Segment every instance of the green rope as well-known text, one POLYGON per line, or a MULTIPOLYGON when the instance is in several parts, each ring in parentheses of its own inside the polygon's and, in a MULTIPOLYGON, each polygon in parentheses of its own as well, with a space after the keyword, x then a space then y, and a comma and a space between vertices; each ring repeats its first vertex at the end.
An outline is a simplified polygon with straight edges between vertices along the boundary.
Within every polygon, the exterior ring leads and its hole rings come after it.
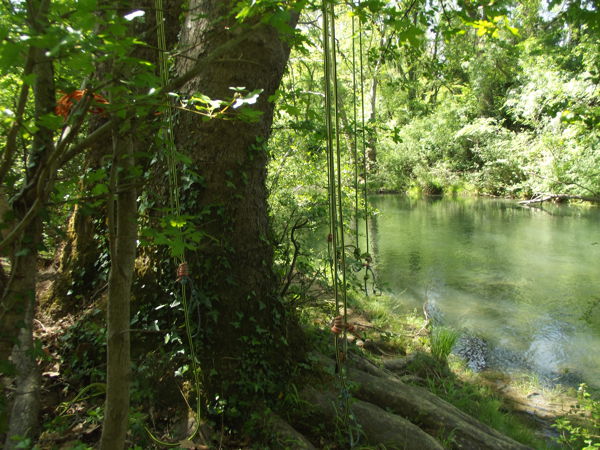
MULTIPOLYGON (((362 18, 359 18, 359 29, 358 33, 359 37, 359 55, 360 77, 361 113, 361 126, 363 162, 363 183, 365 226, 366 256, 367 260, 364 278, 364 289, 367 296, 368 294, 367 282, 369 274, 369 269, 373 273, 370 269, 370 264, 372 260, 370 253, 369 224, 368 182, 368 170, 366 146, 365 125, 364 72, 363 53, 363 43, 362 18)), ((375 280, 373 284, 375 286, 375 280)))
MULTIPOLYGON (((333 153, 333 133, 332 112, 331 97, 332 99, 331 86, 331 61, 329 31, 329 12, 327 6, 326 0, 322 1, 324 61, 325 89, 326 135, 327 159, 328 190, 330 240, 333 250, 333 254, 331 264, 333 267, 333 279, 336 311, 339 311, 340 302, 339 301, 338 277, 337 236, 337 217, 335 195, 336 197, 335 184, 335 173, 333 153)), ((338 352, 336 340, 336 355, 338 352)))
MULTIPOLYGON (((336 48, 335 21, 334 5, 331 2, 330 7, 331 20, 330 27, 331 48, 333 88, 335 127, 335 151, 337 166, 337 184, 338 220, 340 248, 340 261, 342 276, 342 293, 343 315, 344 323, 347 323, 347 287, 346 272, 345 249, 344 222, 343 209, 342 180, 341 176, 342 172, 341 157, 340 134, 339 99, 338 86, 336 48)), ((347 346, 347 340, 344 339, 344 349, 346 352, 347 346)), ((344 338, 347 332, 344 328, 344 338)))
MULTIPOLYGON (((162 129, 166 150, 166 157, 169 186, 169 209, 178 219, 181 215, 180 192, 179 180, 177 172, 177 153, 173 131, 174 127, 173 109, 170 103, 166 106, 166 124, 162 129)), ((194 291, 190 277, 183 277, 179 280, 181 301, 184 311, 184 323, 190 352, 191 366, 194 378, 197 397, 196 402, 196 426, 194 430, 185 440, 192 440, 198 433, 200 426, 201 399, 200 390, 201 383, 194 342, 192 334, 192 326, 190 316, 190 301, 194 296, 194 291), (192 298, 188 299, 187 289, 190 285, 192 298)), ((168 63, 163 5, 163 0, 155 0, 158 44, 159 52, 159 68, 162 85, 166 86, 169 80, 168 63)), ((160 445, 167 447, 179 447, 179 442, 174 443, 163 441, 156 437, 146 425, 145 430, 153 441, 160 445)), ((183 234, 178 233, 183 254, 174 256, 178 264, 185 262, 185 250, 183 234)))
POLYGON ((353 95, 353 140, 352 145, 353 149, 354 169, 354 180, 355 202, 355 224, 356 246, 357 252, 360 256, 359 246, 360 248, 359 237, 359 218, 358 214, 359 208, 358 159, 358 154, 357 149, 358 145, 357 138, 358 134, 357 127, 357 93, 356 70, 356 55, 355 22, 355 17, 353 14, 352 19, 352 73, 353 95))
MULTIPOLYGON (((336 316, 343 307, 343 321, 347 324, 347 287, 342 186, 342 165, 340 139, 340 123, 335 28, 335 8, 334 3, 327 0, 322 1, 324 60, 326 132, 328 176, 328 194, 329 212, 330 244, 328 248, 330 252, 330 265, 332 269, 335 298, 336 316)), ((349 406, 350 397, 344 361, 347 350, 346 328, 344 327, 341 339, 336 333, 334 340, 335 346, 337 375, 341 386, 341 394, 344 422, 349 432, 350 449, 354 447, 357 441, 354 436, 350 424, 352 416, 349 406)))

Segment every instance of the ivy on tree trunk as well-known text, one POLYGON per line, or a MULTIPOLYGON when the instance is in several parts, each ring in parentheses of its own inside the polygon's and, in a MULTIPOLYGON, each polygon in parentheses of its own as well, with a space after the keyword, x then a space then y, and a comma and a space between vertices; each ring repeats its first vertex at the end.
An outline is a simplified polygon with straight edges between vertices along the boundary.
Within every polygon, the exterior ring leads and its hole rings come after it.
MULTIPOLYGON (((179 41, 184 54, 176 63, 177 74, 185 73, 206 55, 236 39, 252 27, 252 32, 218 58, 202 65, 196 76, 188 81, 180 91, 184 98, 200 93, 215 99, 230 100, 235 93, 232 89, 242 87, 249 91, 262 90, 252 110, 260 114, 255 121, 244 121, 236 111, 229 117, 204 120, 199 115, 183 112, 179 114, 175 131, 177 150, 191 157, 193 170, 201 176, 197 183, 181 195, 184 213, 193 215, 204 214, 200 225, 207 237, 197 250, 187 256, 200 293, 199 312, 201 318, 198 355, 208 404, 249 406, 253 398, 274 393, 276 379, 289 357, 286 317, 276 291, 277 284, 272 268, 273 258, 267 209, 266 168, 268 157, 265 144, 270 135, 274 105, 271 97, 279 86, 290 49, 285 36, 269 24, 260 22, 266 15, 261 14, 240 24, 232 13, 235 2, 191 0, 179 41)), ((299 15, 295 12, 281 13, 288 14, 288 23, 293 29, 299 15)))

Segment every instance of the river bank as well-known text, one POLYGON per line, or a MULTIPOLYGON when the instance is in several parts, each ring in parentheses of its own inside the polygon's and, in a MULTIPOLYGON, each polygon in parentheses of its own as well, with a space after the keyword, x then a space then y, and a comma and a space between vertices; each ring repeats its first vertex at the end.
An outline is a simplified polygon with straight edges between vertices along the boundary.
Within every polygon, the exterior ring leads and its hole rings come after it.
MULTIPOLYGON (((486 424, 518 441, 534 448, 562 448, 571 435, 555 424, 568 421, 594 429, 599 423, 582 421, 582 407, 575 388, 560 386, 549 387, 541 385, 531 373, 512 377, 500 372, 489 370, 474 372, 461 357, 451 352, 451 348, 441 349, 432 337, 436 331, 435 326, 418 309, 409 314, 394 313, 394 299, 385 295, 368 297, 355 293, 349 297, 351 307, 348 311, 348 321, 356 326, 357 333, 348 335, 349 351, 357 353, 368 358, 377 365, 391 371, 404 382, 424 388, 486 424), (443 356, 436 357, 431 353, 443 356)), ((327 318, 316 308, 312 320, 318 329, 327 328, 327 318)), ((574 437, 571 443, 576 446, 574 437)))

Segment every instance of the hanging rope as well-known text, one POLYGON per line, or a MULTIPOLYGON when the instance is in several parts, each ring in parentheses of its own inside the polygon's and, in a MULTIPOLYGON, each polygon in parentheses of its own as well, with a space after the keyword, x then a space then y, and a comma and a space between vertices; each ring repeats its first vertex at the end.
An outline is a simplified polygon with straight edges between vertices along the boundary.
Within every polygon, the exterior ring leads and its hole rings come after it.
POLYGON ((348 329, 347 312, 347 286, 344 232, 343 198, 342 193, 342 165, 340 139, 340 122, 336 48, 334 2, 323 0, 322 4, 324 59, 325 89, 326 134, 328 187, 329 219, 330 232, 328 236, 328 246, 330 257, 330 264, 334 286, 336 315, 332 322, 331 330, 334 336, 336 359, 336 371, 341 388, 340 396, 342 412, 343 424, 348 433, 350 448, 354 448, 358 441, 358 437, 352 432, 358 428, 350 421, 354 419, 349 408, 350 397, 345 366, 347 351, 347 333, 348 329))
POLYGON ((370 277, 372 281, 372 290, 375 295, 381 295, 382 291, 377 288, 375 274, 372 268, 372 257, 370 253, 369 222, 368 181, 368 167, 366 146, 365 125, 365 107, 364 84, 363 41, 363 34, 362 17, 359 17, 359 28, 358 32, 359 44, 360 89, 361 105, 361 137, 363 170, 363 192, 365 227, 365 233, 366 251, 364 255, 364 261, 363 265, 365 269, 365 273, 363 278, 365 295, 369 296, 368 285, 368 281, 370 277))
MULTIPOLYGON (((185 249, 183 233, 179 232, 177 237, 180 241, 182 253, 174 256, 178 265, 176 282, 179 286, 176 291, 183 307, 184 317, 184 324, 190 352, 191 367, 193 374, 196 392, 196 428, 185 440, 192 440, 198 433, 200 426, 201 399, 200 392, 201 383, 192 330, 191 315, 191 307, 195 307, 198 303, 197 298, 198 294, 193 284, 188 265, 185 261, 185 249)), ((179 179, 177 175, 177 167, 176 150, 173 129, 174 122, 172 105, 168 104, 164 115, 166 122, 162 129, 163 139, 166 150, 166 159, 169 184, 169 209, 175 217, 180 218, 181 212, 179 179)), ((163 6, 163 0, 155 0, 158 45, 159 51, 159 68, 162 85, 166 86, 169 80, 167 52, 163 6)), ((160 445, 167 447, 178 447, 181 442, 169 442, 163 441, 156 437, 146 425, 145 430, 153 441, 160 445)))
POLYGON ((359 225, 359 218, 358 214, 359 210, 359 191, 358 148, 357 135, 358 137, 357 122, 357 92, 356 69, 356 55, 355 22, 355 16, 352 14, 352 74, 353 96, 353 140, 352 144, 353 150, 354 174, 355 207, 355 222, 356 251, 360 258, 359 225))

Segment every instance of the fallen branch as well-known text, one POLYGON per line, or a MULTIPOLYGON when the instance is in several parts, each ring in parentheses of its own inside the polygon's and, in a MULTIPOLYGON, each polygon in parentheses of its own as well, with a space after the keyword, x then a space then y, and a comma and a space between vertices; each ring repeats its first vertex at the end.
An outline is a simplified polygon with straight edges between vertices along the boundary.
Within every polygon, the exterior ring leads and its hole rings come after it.
POLYGON ((288 271, 286 277, 286 283, 282 290, 280 294, 281 298, 285 296, 291 284, 295 267, 300 250, 300 246, 295 237, 295 232, 299 229, 303 228, 308 223, 308 219, 297 219, 291 231, 290 237, 294 247, 294 251, 291 263, 288 271))
POLYGON ((566 194, 540 194, 535 196, 529 200, 519 201, 518 203, 525 206, 551 201, 579 200, 584 201, 595 203, 600 203, 600 197, 594 197, 582 196, 566 194))

